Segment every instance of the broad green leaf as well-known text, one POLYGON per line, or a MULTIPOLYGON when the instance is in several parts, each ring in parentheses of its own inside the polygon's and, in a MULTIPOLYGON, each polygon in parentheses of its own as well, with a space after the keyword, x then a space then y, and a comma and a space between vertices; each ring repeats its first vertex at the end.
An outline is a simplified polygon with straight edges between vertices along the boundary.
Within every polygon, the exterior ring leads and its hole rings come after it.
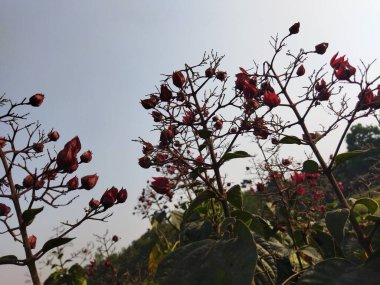
POLYGON ((355 206, 359 205, 363 205, 367 208, 369 213, 372 214, 373 214, 378 210, 379 206, 377 202, 373 199, 369 198, 361 198, 357 200, 356 200, 352 208, 353 211, 355 207, 355 206))
POLYGON ((362 154, 366 153, 370 150, 356 150, 352 151, 339 154, 336 156, 335 161, 336 165, 338 165, 348 160, 358 156, 362 154))
POLYGON ((281 139, 280 139, 279 143, 282 144, 298 144, 298 145, 302 144, 301 140, 298 137, 294 136, 287 136, 285 137, 281 139))
POLYGON ((317 173, 319 169, 318 164, 318 163, 313 160, 306 160, 303 164, 303 172, 308 173, 317 173))
POLYGON ((71 283, 69 284, 76 285, 86 285, 87 283, 86 277, 85 276, 85 272, 83 268, 78 264, 77 263, 73 265, 72 265, 69 270, 69 274, 71 283))
POLYGON ((325 259, 330 258, 336 257, 336 250, 333 238, 329 233, 324 232, 320 230, 317 230, 312 232, 308 239, 309 244, 310 244, 319 250, 322 255, 325 259))
POLYGON ((347 209, 337 209, 339 210, 330 211, 326 213, 326 215, 325 219, 326 225, 330 233, 337 243, 339 246, 342 241, 344 237, 344 228, 348 219, 349 215, 349 210, 347 209))
POLYGON ((245 223, 249 222, 250 220, 249 228, 255 233, 266 239, 268 239, 273 235, 273 231, 267 221, 261 217, 257 215, 254 215, 248 212, 240 210, 236 210, 232 212, 231 211, 231 216, 236 218, 239 219, 245 223))
POLYGON ((227 201, 237 208, 240 209, 242 208, 243 203, 243 199, 242 192, 240 186, 241 185, 234 185, 234 186, 230 188, 227 192, 227 201))
POLYGON ((211 137, 212 133, 213 132, 209 130, 205 130, 203 129, 198 131, 199 135, 202 139, 207 139, 211 137))
POLYGON ((36 215, 43 211, 44 206, 40 208, 30 209, 25 210, 22 214, 22 217, 24 224, 28 226, 29 225, 32 223, 36 215))
POLYGON ((237 237, 249 245, 254 244, 254 240, 252 234, 250 230, 245 223, 240 220, 236 220, 236 222, 234 226, 234 232, 237 237))
POLYGON ((180 284, 193 285, 208 285, 212 284, 225 285, 237 284, 242 285, 251 285, 257 258, 256 246, 254 242, 250 244, 238 239, 223 240, 217 241, 208 239, 192 243, 178 249, 164 258, 159 265, 155 278, 158 284, 163 285, 176 285, 180 284))
POLYGON ((221 232, 225 232, 226 231, 228 226, 230 225, 234 225, 236 222, 236 218, 232 217, 227 217, 229 218, 225 218, 222 223, 220 229, 221 227, 221 232))
POLYGON ((212 192, 208 190, 205 190, 198 194, 195 199, 191 202, 188 208, 184 214, 183 213, 182 226, 183 226, 187 219, 189 217, 196 207, 209 200, 212 198, 215 198, 215 194, 212 192))
POLYGON ((18 260, 16 256, 14 255, 8 255, 0 257, 0 265, 3 264, 11 264, 15 263, 18 260))
POLYGON ((63 238, 54 238, 48 241, 43 245, 42 250, 43 252, 47 252, 52 249, 59 246, 63 245, 76 238, 65 238, 61 237, 63 238))
POLYGON ((232 159, 241 158, 253 157, 246 152, 244 151, 237 151, 235 152, 230 152, 226 153, 223 155, 222 160, 227 161, 232 159))
POLYGON ((343 254, 346 259, 355 264, 359 264, 363 263, 366 259, 365 253, 362 247, 359 243, 357 238, 355 234, 349 232, 347 233, 346 233, 341 244, 341 249, 343 254))

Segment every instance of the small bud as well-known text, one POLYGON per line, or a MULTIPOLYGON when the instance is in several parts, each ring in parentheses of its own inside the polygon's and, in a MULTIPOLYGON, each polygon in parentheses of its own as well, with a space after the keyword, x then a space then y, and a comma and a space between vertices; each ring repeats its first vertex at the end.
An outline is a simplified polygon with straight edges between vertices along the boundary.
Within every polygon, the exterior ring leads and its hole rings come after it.
POLYGON ((289 159, 282 159, 282 164, 285 166, 289 165, 291 162, 289 159))
POLYGON ((169 102, 172 98, 172 93, 169 89, 168 86, 163 84, 162 86, 161 84, 160 97, 161 101, 169 102))
POLYGON ((115 234, 112 238, 112 239, 113 242, 117 242, 119 239, 120 238, 116 235, 115 234))
POLYGON ((300 26, 300 22, 298 22, 294 24, 289 28, 289 33, 292 34, 297 34, 299 32, 300 26))
POLYGON ((305 69, 303 65, 302 65, 298 67, 296 74, 299 76, 301 76, 305 74, 305 69))
POLYGON ((71 178, 67 183, 66 185, 69 191, 70 190, 74 190, 78 189, 79 185, 79 179, 75 176, 76 177, 71 178))
POLYGON ((81 178, 81 186, 83 189, 90 190, 95 187, 95 186, 97 182, 99 177, 95 174, 91 175, 88 175, 81 178))
POLYGON ((109 208, 113 206, 116 200, 115 198, 110 191, 106 190, 104 194, 102 195, 100 203, 104 206, 105 209, 109 208))
POLYGON ((150 168, 151 164, 151 161, 149 157, 148 156, 144 156, 140 158, 139 157, 138 163, 142 168, 146 169, 150 168))
POLYGON ((36 243, 37 239, 35 235, 32 235, 28 237, 28 241, 31 249, 34 249, 36 247, 36 243))
POLYGON ((92 159, 92 152, 88 150, 89 151, 87 151, 83 153, 82 154, 80 157, 80 161, 84 163, 89 163, 92 159))
POLYGON ((32 147, 35 152, 38 153, 39 153, 43 152, 44 146, 44 144, 42 143, 34 143, 32 147))
POLYGON ((161 112, 157 111, 153 111, 152 114, 152 115, 154 122, 161 122, 163 120, 163 116, 161 112))
POLYGON ((45 182, 45 180, 40 179, 42 180, 37 180, 34 184, 33 188, 34 190, 38 190, 40 189, 44 186, 45 182))
POLYGON ((218 71, 217 73, 216 71, 216 78, 221 81, 225 81, 227 77, 227 72, 222 71, 218 71))
POLYGON ((214 128, 217 130, 221 130, 223 126, 223 121, 222 120, 218 120, 214 125, 214 128))
POLYGON ((279 144, 279 140, 276 138, 272 138, 271 140, 272 144, 276 145, 279 144))
POLYGON ((92 198, 89 203, 89 206, 92 208, 96 208, 100 205, 100 201, 93 198, 92 198))
POLYGON ((40 93, 38 93, 29 98, 29 104, 34 107, 38 107, 43 103, 44 99, 44 95, 40 93))
POLYGON ((323 55, 326 51, 328 47, 329 44, 325 42, 321 43, 315 46, 315 52, 318 54, 323 55))
POLYGON ((10 208, 4 204, 2 203, 0 203, 0 216, 7 216, 10 211, 10 208))
POLYGON ((48 137, 50 140, 51 141, 56 141, 58 140, 60 136, 58 132, 56 131, 51 131, 53 132, 49 132, 48 137))
POLYGON ((31 188, 34 184, 36 179, 34 176, 35 175, 29 175, 25 177, 23 181, 23 187, 27 188, 31 188))
POLYGON ((182 72, 180 71, 175 71, 177 72, 173 72, 172 77, 173 84, 177 87, 181 89, 185 83, 186 80, 182 72))

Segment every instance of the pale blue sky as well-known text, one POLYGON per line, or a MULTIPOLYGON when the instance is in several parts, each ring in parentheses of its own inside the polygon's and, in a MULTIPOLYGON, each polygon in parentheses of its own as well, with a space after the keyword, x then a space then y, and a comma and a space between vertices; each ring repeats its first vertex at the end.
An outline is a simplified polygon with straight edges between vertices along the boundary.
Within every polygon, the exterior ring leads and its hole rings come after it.
MULTIPOLYGON (((129 192, 128 203, 114 208, 115 212, 108 224, 90 223, 73 233, 77 238, 76 244, 79 248, 89 240, 93 240, 92 233, 103 234, 106 228, 122 237, 119 247, 126 246, 144 232, 149 225, 131 213, 140 191, 153 172, 138 168, 137 160, 141 155, 141 146, 130 141, 138 136, 154 138, 149 131, 152 127, 152 121, 148 113, 139 106, 139 100, 154 89, 161 79, 160 74, 182 68, 184 63, 197 64, 205 51, 215 50, 226 57, 222 65, 231 75, 237 72, 239 66, 251 67, 253 58, 260 63, 273 53, 268 43, 270 36, 278 33, 283 36, 294 22, 301 21, 301 32, 292 39, 289 47, 312 49, 314 45, 325 41, 331 43, 326 56, 315 60, 316 65, 322 65, 338 50, 349 56, 351 62, 358 64, 360 58, 367 62, 379 57, 380 43, 380 3, 376 1, 322 1, 229 1, 225 0, 205 1, 149 1, 145 0, 131 1, 68 0, 64 1, 30 1, 4 0, 0 3, 0 92, 15 100, 30 96, 40 91, 47 96, 42 108, 32 110, 32 117, 40 120, 47 131, 53 127, 61 133, 60 147, 75 135, 79 135, 84 149, 91 149, 94 154, 93 163, 82 168, 80 173, 87 174, 97 172, 100 178, 96 189, 86 193, 72 205, 59 211, 49 211, 49 217, 41 218, 32 228, 38 237, 38 248, 51 235, 56 219, 75 219, 92 196, 99 197, 106 188, 114 185, 118 187, 125 186, 129 192)), ((0 267, 3 285, 20 284, 25 280, 21 268, 0 267), (6 282, 3 278, 12 273, 6 282)), ((16 253, 8 236, 1 235, 0 255, 16 253)), ((379 64, 375 64, 375 72, 380 73, 379 64)))

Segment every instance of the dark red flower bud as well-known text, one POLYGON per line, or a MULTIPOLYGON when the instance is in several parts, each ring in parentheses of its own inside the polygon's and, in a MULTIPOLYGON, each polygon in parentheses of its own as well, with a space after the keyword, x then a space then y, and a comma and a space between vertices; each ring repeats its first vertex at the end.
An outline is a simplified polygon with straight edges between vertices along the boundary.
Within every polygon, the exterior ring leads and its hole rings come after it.
POLYGON ((262 183, 257 183, 256 186, 257 191, 260 192, 264 192, 265 188, 265 185, 262 183))
POLYGON ((318 54, 323 55, 326 51, 328 47, 329 44, 325 42, 321 43, 315 46, 315 52, 318 54))
POLYGON ((208 68, 207 68, 205 72, 205 76, 208 78, 212 78, 215 74, 215 69, 210 67, 208 68))
POLYGON ((112 187, 107 191, 115 198, 116 201, 118 194, 119 190, 115 187, 114 186, 112 187))
POLYGON ((151 109, 155 107, 158 103, 158 97, 154 95, 151 95, 149 99, 145 99, 140 101, 141 105, 146 109, 151 109))
POLYGON ((322 81, 316 83, 315 88, 316 91, 320 92, 324 89, 326 88, 326 83, 324 79, 320 80, 322 81))
POLYGON ((112 238, 113 243, 114 242, 118 242, 119 238, 117 235, 114 235, 112 238))
POLYGON ((147 155, 151 153, 154 149, 153 145, 152 144, 148 142, 144 142, 143 151, 142 149, 143 154, 147 155))
POLYGON ((36 178, 35 177, 34 175, 29 175, 25 177, 23 181, 23 187, 27 188, 31 188, 35 183, 36 178))
POLYGON ((285 166, 289 165, 291 162, 289 159, 282 159, 282 164, 285 166))
POLYGON ((34 143, 32 147, 35 152, 38 153, 39 153, 43 152, 44 146, 44 144, 42 143, 34 143))
POLYGON ((163 116, 161 112, 157 111, 153 111, 152 114, 152 115, 154 122, 161 122, 163 120, 163 116))
POLYGON ((52 131, 48 133, 48 138, 52 141, 56 141, 58 140, 60 136, 58 132, 56 131, 52 131))
POLYGON ((175 135, 175 134, 171 128, 167 128, 169 129, 164 129, 161 133, 160 138, 160 142, 161 142, 166 145, 173 140, 173 139, 175 135))
POLYGON ((223 126, 223 121, 222 120, 218 120, 214 125, 214 128, 217 130, 221 130, 223 126))
POLYGON ((82 154, 80 157, 80 161, 84 163, 89 163, 92 159, 92 152, 88 150, 89 151, 87 151, 83 153, 82 154))
POLYGON ((36 94, 29 98, 29 104, 34 107, 39 107, 43 102, 45 96, 43 94, 39 93, 36 94))
POLYGON ((10 211, 10 207, 9 207, 2 203, 0 203, 0 216, 7 216, 10 211))
POLYGON ((28 237, 28 241, 31 249, 35 249, 36 245, 36 243, 37 239, 35 235, 32 235, 28 237))
POLYGON ((104 262, 104 264, 106 267, 110 267, 112 264, 112 260, 110 258, 106 258, 104 262))
POLYGON ((33 188, 34 190, 38 190, 42 188, 43 188, 44 184, 45 184, 45 180, 41 179, 42 180, 37 180, 34 185, 33 188))
POLYGON ((179 88, 182 88, 185 83, 186 80, 182 72, 180 71, 175 71, 177 72, 173 72, 172 76, 172 80, 174 85, 179 88))
POLYGON ((371 89, 367 89, 359 93, 358 97, 359 99, 359 110, 364 110, 368 109, 371 105, 374 97, 374 95, 371 89))
POLYGON ((89 206, 92 208, 96 208, 100 205, 100 201, 93 198, 92 198, 89 203, 89 206))
POLYGON ((279 142, 280 141, 276 138, 272 138, 271 140, 272 144, 277 145, 279 142))
POLYGON ((150 168, 150 167, 152 164, 150 158, 148 156, 144 156, 140 158, 139 157, 138 163, 142 168, 146 169, 150 168))
POLYGON ((91 175, 88 175, 81 178, 81 186, 83 189, 90 190, 95 187, 95 186, 97 182, 99 177, 95 174, 91 175))
POLYGON ((237 133, 237 128, 236 127, 232 127, 230 130, 230 133, 233 134, 237 133))
POLYGON ((113 206, 116 200, 112 193, 107 190, 106 190, 102 196, 100 202, 104 207, 105 209, 109 208, 113 206))
POLYGON ((119 203, 123 203, 127 200, 128 194, 126 189, 123 188, 118 192, 117 197, 117 202, 119 203))
POLYGON ((300 26, 300 22, 298 22, 294 24, 289 28, 289 33, 292 34, 297 34, 299 32, 300 26))
POLYGON ((225 81, 227 77, 227 72, 222 71, 218 71, 217 73, 216 71, 216 78, 221 81, 225 81))
POLYGON ((305 69, 303 65, 302 65, 300 66, 299 66, 296 72, 297 75, 300 76, 304 75, 305 73, 305 69))
POLYGON ((276 107, 280 104, 281 100, 277 94, 273 92, 265 92, 264 96, 263 97, 263 104, 264 104, 269 107, 272 108, 276 107))
POLYGON ((79 180, 76 175, 75 177, 71 178, 67 183, 66 185, 69 191, 70 190, 74 190, 78 189, 79 185, 79 180))
POLYGON ((172 99, 172 93, 169 89, 168 86, 163 84, 164 85, 161 85, 160 95, 160 99, 163 101, 168 102, 172 99))

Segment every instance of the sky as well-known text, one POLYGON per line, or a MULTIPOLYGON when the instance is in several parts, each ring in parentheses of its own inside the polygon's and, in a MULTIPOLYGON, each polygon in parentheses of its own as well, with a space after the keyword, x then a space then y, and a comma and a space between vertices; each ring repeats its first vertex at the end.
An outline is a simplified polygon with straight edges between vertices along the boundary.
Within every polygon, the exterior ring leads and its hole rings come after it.
MULTIPOLYGON (((30 118, 41 122, 45 130, 56 129, 62 135, 56 149, 62 148, 64 143, 76 135, 80 137, 83 149, 90 149, 93 153, 93 162, 80 168, 79 175, 96 173, 100 176, 96 189, 84 193, 70 206, 57 210, 46 209, 46 214, 30 228, 38 236, 37 247, 54 235, 53 228, 64 220, 74 220, 83 213, 83 209, 92 197, 100 197, 107 187, 127 187, 129 195, 127 203, 113 208, 114 213, 107 223, 90 222, 74 232, 75 246, 79 248, 94 239, 93 234, 103 235, 106 230, 121 237, 119 248, 125 247, 140 236, 149 226, 147 222, 131 214, 141 190, 154 172, 140 168, 136 163, 141 154, 141 145, 131 141, 139 137, 154 140, 151 116, 139 105, 139 100, 154 90, 163 78, 160 74, 169 74, 173 71, 183 68, 185 63, 194 64, 199 62, 204 52, 216 51, 225 57, 221 66, 231 75, 238 73, 238 66, 251 67, 254 60, 261 62, 267 59, 272 53, 269 43, 270 36, 278 34, 285 35, 292 24, 299 21, 301 25, 300 33, 290 40, 289 47, 311 49, 320 42, 328 42, 330 46, 326 54, 313 62, 317 67, 325 64, 336 51, 346 54, 353 65, 359 65, 360 61, 369 62, 379 57, 380 43, 379 31, 380 23, 380 2, 375 0, 357 1, 352 0, 320 1, 283 0, 257 1, 200 0, 186 1, 111 0, 105 1, 96 0, 36 1, 2 0, 0 4, 0 92, 15 101, 40 93, 45 94, 46 98, 42 107, 31 110, 30 118)), ((26 269, 17 267, 1 266, 2 285, 24 284, 26 269)), ((22 254, 22 249, 6 235, 1 235, 0 256, 8 254, 22 254)), ((245 164, 238 164, 231 173, 241 179, 245 164)), ((380 74, 380 64, 376 62, 373 68, 374 72, 380 74)))

